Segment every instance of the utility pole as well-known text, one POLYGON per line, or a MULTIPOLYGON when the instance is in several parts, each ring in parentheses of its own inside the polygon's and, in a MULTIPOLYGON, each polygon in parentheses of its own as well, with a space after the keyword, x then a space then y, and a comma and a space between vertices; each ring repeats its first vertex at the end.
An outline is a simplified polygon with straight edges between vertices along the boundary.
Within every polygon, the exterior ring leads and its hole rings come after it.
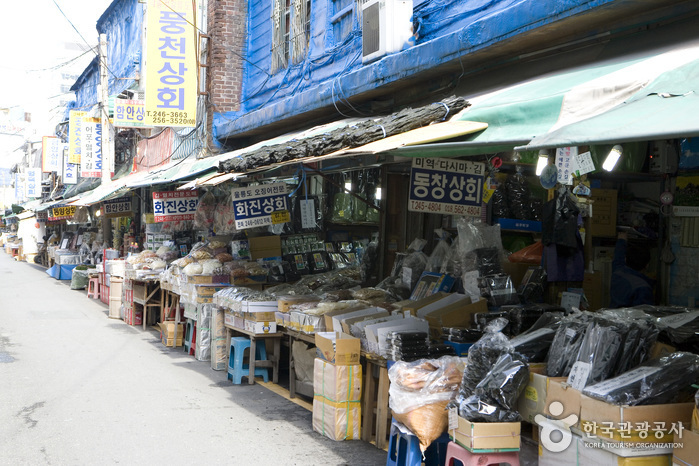
POLYGON ((100 113, 102 133, 101 149, 102 163, 102 169, 101 178, 103 186, 111 181, 111 174, 113 170, 114 158, 114 149, 111 126, 109 122, 109 114, 108 103, 109 99, 107 41, 106 34, 99 34, 99 62, 100 84, 100 113))

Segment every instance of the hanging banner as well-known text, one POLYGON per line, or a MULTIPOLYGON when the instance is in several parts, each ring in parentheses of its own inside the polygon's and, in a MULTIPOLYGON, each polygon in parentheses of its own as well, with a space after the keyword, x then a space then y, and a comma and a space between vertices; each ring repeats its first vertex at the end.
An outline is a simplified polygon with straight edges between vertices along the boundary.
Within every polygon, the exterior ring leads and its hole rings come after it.
POLYGON ((49 208, 48 221, 54 222, 52 221, 71 220, 74 215, 76 210, 76 206, 56 206, 50 209, 49 208))
POLYGON ((484 182, 485 163, 451 159, 429 158, 415 158, 412 162, 408 211, 480 217, 484 182))
POLYGON ((71 110, 69 113, 69 162, 73 164, 81 164, 81 136, 82 122, 83 118, 87 116, 87 112, 81 111, 75 111, 71 110))
POLYGON ((236 228, 240 230, 290 221, 287 200, 287 183, 277 183, 253 186, 245 188, 235 188, 231 190, 236 228))
POLYGON ((24 187, 24 179, 19 173, 15 173, 15 177, 14 194, 15 203, 19 203, 23 201, 25 192, 24 187))
POLYGON ((572 177, 577 168, 576 158, 578 154, 578 147, 563 147, 556 149, 556 158, 555 162, 558 172, 557 179, 558 183, 566 185, 572 185, 573 183, 572 177))
POLYGON ((83 118, 82 121, 81 147, 80 176, 87 178, 97 178, 101 177, 102 171, 101 138, 101 123, 100 119, 92 118, 83 118))
POLYGON ((154 222, 182 221, 193 220, 198 204, 198 195, 197 191, 168 191, 164 192, 153 192, 154 222))
POLYGON ((25 197, 28 199, 36 198, 41 196, 41 170, 38 168, 29 168, 26 170, 25 193, 25 197))
POLYGON ((44 136, 42 139, 42 172, 54 172, 61 173, 62 170, 63 154, 62 150, 63 144, 59 138, 55 137, 44 136))
POLYGON ((62 181, 64 185, 68 185, 77 184, 79 165, 73 164, 69 162, 68 149, 68 144, 63 144, 62 150, 63 156, 63 162, 62 181))
POLYGON ((146 126, 163 126, 194 127, 196 123, 196 112, 198 93, 198 68, 196 59, 197 51, 195 24, 195 13, 198 2, 187 0, 147 0, 147 55, 148 65, 146 73, 145 122, 146 126))
POLYGON ((145 125, 144 121, 145 107, 144 100, 115 99, 114 116, 114 127, 144 127, 145 125))
POLYGON ((107 218, 129 217, 133 216, 132 205, 132 196, 125 196, 118 198, 104 201, 101 208, 103 216, 107 218))

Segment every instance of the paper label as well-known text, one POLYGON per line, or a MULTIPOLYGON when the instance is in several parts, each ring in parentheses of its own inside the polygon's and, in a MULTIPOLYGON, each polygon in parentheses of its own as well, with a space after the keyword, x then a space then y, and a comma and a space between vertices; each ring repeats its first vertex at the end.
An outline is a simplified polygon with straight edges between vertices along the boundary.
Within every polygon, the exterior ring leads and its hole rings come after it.
POLYGON ((586 392, 593 394, 602 396, 612 391, 632 383, 636 382, 653 374, 661 369, 660 367, 656 367, 642 366, 625 373, 617 377, 594 385, 586 389, 586 392))
POLYGON ((448 429, 451 430, 456 430, 458 427, 458 411, 456 407, 453 407, 448 410, 448 421, 449 425, 448 429))
POLYGON ((567 383, 577 390, 582 391, 585 387, 591 371, 592 365, 589 363, 581 361, 578 361, 574 363, 567 380, 567 383))
POLYGON ((565 330, 565 332, 566 336, 570 339, 574 338, 577 332, 571 328, 569 328, 565 330))
POLYGON ((578 177, 583 174, 589 173, 595 170, 596 168, 592 159, 590 151, 588 151, 581 154, 577 154, 574 156, 575 164, 575 172, 578 177))
POLYGON ((308 200, 300 200, 300 204, 301 224, 304 229, 310 228, 314 228, 318 225, 316 224, 315 211, 315 207, 313 198, 308 200))
POLYGON ((699 315, 699 311, 691 311, 693 312, 684 313, 668 316, 658 319, 658 323, 662 326, 669 327, 675 329, 680 327, 696 319, 699 315))
POLYGON ((563 147, 556 150, 556 168, 558 172, 557 181, 561 184, 568 185, 572 185, 572 176, 576 169, 575 157, 577 154, 577 147, 563 147))
POLYGON ((563 292, 561 300, 561 307, 565 308, 566 310, 571 311, 575 308, 579 308, 580 305, 581 295, 576 293, 567 292, 563 292))
POLYGON ((290 212, 287 210, 279 210, 281 211, 276 211, 271 213, 272 224, 277 224, 286 223, 290 222, 290 212))

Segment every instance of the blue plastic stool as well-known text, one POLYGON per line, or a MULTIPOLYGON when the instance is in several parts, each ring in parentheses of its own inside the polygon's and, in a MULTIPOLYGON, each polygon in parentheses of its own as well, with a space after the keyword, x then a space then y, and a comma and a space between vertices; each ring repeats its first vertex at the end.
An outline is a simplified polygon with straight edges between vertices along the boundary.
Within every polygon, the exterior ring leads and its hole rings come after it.
MULTIPOLYGON (((423 458, 418 437, 410 433, 402 432, 398 426, 397 421, 393 420, 391 427, 386 466, 421 466, 423 463, 423 458)), ((444 433, 429 446, 425 451, 424 462, 425 466, 443 466, 446 456, 446 452, 447 446, 450 440, 448 434, 444 433)))
POLYGON ((194 333, 195 331, 194 325, 194 321, 188 318, 186 325, 184 339, 184 351, 188 354, 190 354, 192 346, 194 333))
MULTIPOLYGON (((245 350, 251 348, 251 343, 248 337, 232 337, 230 344, 227 377, 234 384, 242 384, 242 377, 249 377, 249 364, 244 364, 244 356, 245 350)), ((265 344, 262 340, 256 345, 255 360, 267 360, 265 344)), ((269 381, 268 368, 255 368, 255 376, 261 376, 265 382, 269 381)))

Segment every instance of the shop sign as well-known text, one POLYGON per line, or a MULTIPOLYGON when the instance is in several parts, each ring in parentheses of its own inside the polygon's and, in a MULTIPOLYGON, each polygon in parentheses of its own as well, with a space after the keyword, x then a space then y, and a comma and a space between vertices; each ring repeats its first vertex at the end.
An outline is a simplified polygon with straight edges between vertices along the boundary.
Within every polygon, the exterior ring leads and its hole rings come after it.
POLYGON ((55 172, 60 173, 63 168, 63 144, 60 139, 56 137, 44 136, 42 139, 42 172, 55 172))
POLYGON ((198 196, 197 191, 168 191, 164 192, 153 192, 154 222, 182 221, 193 220, 198 204, 198 196))
POLYGON ((287 198, 287 187, 285 183, 277 183, 252 186, 245 188, 235 188, 231 190, 236 227, 239 230, 281 223, 285 223, 289 221, 287 198))
POLYGON ((197 20, 195 13, 198 8, 198 2, 187 0, 147 0, 147 51, 148 63, 146 79, 145 114, 145 125, 152 126, 194 127, 196 123, 196 110, 198 94, 197 65, 196 58, 197 50, 195 24, 197 20))
POLYGON ((67 150, 68 145, 63 143, 62 147, 63 159, 63 170, 62 181, 64 185, 73 184, 77 184, 78 170, 79 166, 75 164, 69 162, 68 149, 67 150))
POLYGON ((15 173, 14 197, 16 203, 21 202, 24 198, 24 178, 20 176, 20 173, 15 173))
POLYGON ((128 217, 132 216, 132 196, 126 196, 110 200, 104 202, 101 209, 103 217, 109 218, 128 217))
POLYGON ((26 170, 25 194, 28 199, 40 197, 41 187, 40 188, 41 180, 41 170, 37 168, 30 168, 26 170))
POLYGON ((47 222, 48 218, 48 211, 46 210, 42 210, 44 211, 40 211, 36 212, 36 218, 37 222, 43 223, 47 222))
POLYGON ((145 126, 144 119, 145 109, 144 100, 115 99, 114 118, 114 126, 119 127, 141 127, 145 126))
POLYGON ((82 126, 83 118, 87 116, 87 112, 70 110, 69 115, 69 163, 74 164, 81 164, 81 152, 82 126))
POLYGON ((557 148, 556 153, 556 167, 558 171, 557 179, 558 183, 566 185, 573 185, 572 177, 577 168, 576 163, 576 158, 578 155, 578 151, 577 147, 563 147, 561 148, 557 148))
POLYGON ((414 158, 412 164, 408 211, 453 215, 480 216, 483 192, 485 169, 485 163, 451 159, 429 158, 414 158))
POLYGON ((53 221, 68 220, 72 219, 76 211, 76 206, 57 206, 50 209, 48 221, 53 221))
POLYGON ((102 136, 100 119, 90 118, 83 118, 82 123, 81 150, 81 176, 87 178, 97 178, 101 177, 102 171, 102 161, 101 146, 102 136))

